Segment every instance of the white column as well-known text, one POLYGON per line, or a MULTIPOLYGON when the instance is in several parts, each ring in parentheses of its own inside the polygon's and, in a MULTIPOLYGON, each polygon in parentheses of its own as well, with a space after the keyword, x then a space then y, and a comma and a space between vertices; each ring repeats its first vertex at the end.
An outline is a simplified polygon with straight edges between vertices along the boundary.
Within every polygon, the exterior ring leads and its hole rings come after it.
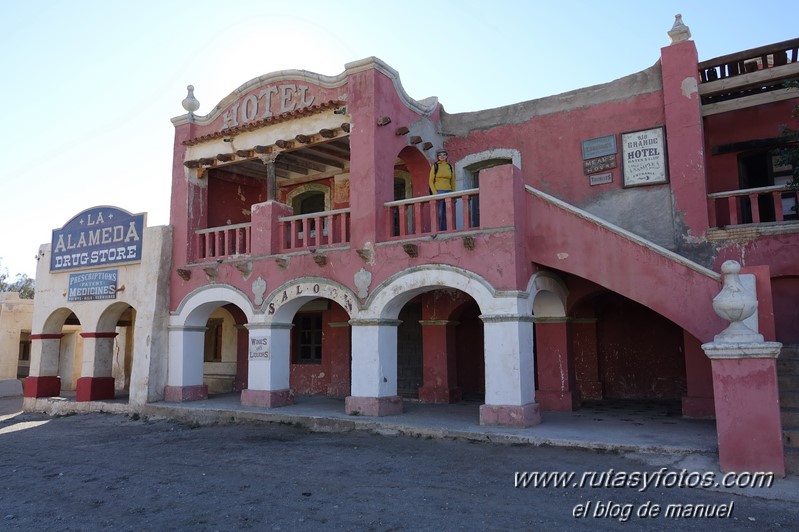
POLYGON ((527 426, 540 423, 540 416, 534 395, 533 330, 533 316, 509 314, 510 315, 481 315, 484 324, 485 392, 485 404, 481 408, 481 424, 496 424, 520 426, 527 426))
POLYGON ((203 384, 204 340, 207 326, 169 326, 169 355, 167 385, 177 387, 195 386, 203 384))
POLYGON ((249 331, 248 346, 248 388, 242 391, 241 400, 242 405, 272 408, 293 404, 293 393, 290 388, 290 363, 291 359, 290 344, 292 323, 268 323, 266 324, 246 324, 249 331))
POLYGON ((244 326, 249 330, 248 359, 248 389, 253 390, 280 391, 290 389, 290 341, 291 323, 272 323, 270 324, 248 324, 244 326))
POLYGON ((349 322, 352 326, 352 374, 351 395, 361 397, 384 397, 397 395, 397 327, 401 322, 397 320, 354 320, 349 322))
POLYGON ((402 412, 402 402, 397 393, 397 327, 401 322, 397 320, 374 319, 376 320, 353 320, 349 322, 352 327, 352 369, 351 396, 346 398, 345 409, 348 413, 377 416, 398 414, 402 412))

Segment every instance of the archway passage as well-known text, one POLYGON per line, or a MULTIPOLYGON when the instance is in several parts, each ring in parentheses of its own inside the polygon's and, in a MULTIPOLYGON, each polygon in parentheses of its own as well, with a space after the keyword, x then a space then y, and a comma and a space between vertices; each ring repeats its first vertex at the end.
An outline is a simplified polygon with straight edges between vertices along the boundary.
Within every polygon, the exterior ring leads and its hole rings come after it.
POLYGON ((481 402, 485 395, 485 382, 482 323, 478 304, 467 294, 458 290, 446 289, 436 289, 419 295, 404 305, 399 314, 399 324, 397 330, 397 392, 400 397, 415 398, 428 403, 454 403, 464 398, 481 402))
POLYGON ((657 313, 620 295, 610 292, 603 292, 585 300, 574 311, 580 326, 573 327, 574 337, 573 342, 576 378, 585 406, 592 407, 602 406, 616 408, 651 408, 667 415, 681 415, 681 401, 687 390, 684 336, 681 328, 657 313))
POLYGON ((224 394, 241 391, 247 387, 247 342, 246 317, 240 309, 234 305, 228 304, 219 307, 212 311, 208 319, 204 335, 203 356, 203 383, 207 388, 209 395, 224 394))
POLYGON ((351 361, 349 317, 346 310, 334 301, 323 298, 316 298, 307 302, 297 311, 292 320, 290 347, 290 387, 293 393, 299 395, 322 395, 342 398, 350 393, 350 365, 351 361))

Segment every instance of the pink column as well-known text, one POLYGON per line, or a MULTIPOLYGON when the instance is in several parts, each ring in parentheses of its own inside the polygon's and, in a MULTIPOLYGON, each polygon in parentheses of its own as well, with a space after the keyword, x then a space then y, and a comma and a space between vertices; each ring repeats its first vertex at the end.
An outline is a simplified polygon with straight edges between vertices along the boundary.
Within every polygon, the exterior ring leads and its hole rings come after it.
POLYGON ((730 326, 714 337, 714 342, 701 345, 705 353, 711 359, 719 449, 720 469, 724 471, 770 472, 785 476, 785 466, 776 363, 782 344, 764 341, 764 337, 746 324, 758 307, 758 293, 746 287, 750 279, 741 279, 739 262, 728 260, 720 266, 724 277, 723 289, 713 300, 714 311, 721 317, 730 322, 730 326))
POLYGON ((711 418, 715 416, 715 409, 713 395, 713 379, 710 359, 705 356, 701 346, 701 342, 688 332, 683 331, 687 387, 687 393, 682 399, 682 412, 684 416, 698 418, 711 418))
POLYGON ((675 210, 680 211, 691 236, 702 236, 709 227, 709 222, 704 149, 704 136, 699 93, 698 55, 695 43, 686 36, 675 39, 671 45, 661 49, 661 58, 665 130, 668 148, 667 152, 670 184, 675 203, 675 210))
POLYGON ((771 472, 784 477, 785 468, 776 366, 776 360, 782 345, 773 341, 752 344, 726 344, 718 343, 704 344, 702 348, 711 360, 712 366, 720 465, 721 471, 771 472))
POLYGON ((535 324, 536 354, 536 367, 538 378, 538 388, 535 394, 536 400, 544 411, 572 411, 579 403, 579 397, 576 393, 574 383, 574 368, 569 347, 567 318, 537 318, 535 324))
POLYGON ((599 368, 595 318, 577 318, 572 320, 571 326, 573 343, 573 354, 575 365, 576 387, 582 399, 597 400, 603 399, 603 386, 599 376, 599 368))
POLYGON ((433 403, 450 403, 459 401, 461 397, 461 392, 456 386, 455 357, 455 322, 448 320, 421 320, 424 364, 423 369, 423 386, 419 388, 419 399, 424 402, 433 403))

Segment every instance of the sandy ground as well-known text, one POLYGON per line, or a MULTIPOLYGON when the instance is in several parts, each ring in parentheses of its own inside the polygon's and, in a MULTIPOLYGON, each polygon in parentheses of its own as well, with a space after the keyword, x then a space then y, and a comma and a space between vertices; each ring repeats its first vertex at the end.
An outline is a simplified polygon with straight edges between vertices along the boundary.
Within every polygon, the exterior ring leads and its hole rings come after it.
POLYGON ((0 529, 9 530, 359 530, 614 530, 624 527, 637 530, 797 530, 799 506, 785 501, 688 488, 637 489, 605 487, 515 488, 516 471, 578 472, 591 471, 639 472, 657 470, 657 460, 580 450, 376 435, 362 432, 316 433, 290 425, 257 423, 199 426, 105 414, 88 414, 57 417, 14 413, 12 403, 3 399, 0 408, 0 480, 0 529), (733 504, 730 517, 681 519, 634 515, 644 504, 733 504), (594 516, 598 505, 619 504, 615 517, 594 516), (588 517, 573 518, 576 506, 592 502, 588 517), (631 505, 631 515, 624 520, 624 505, 631 505))

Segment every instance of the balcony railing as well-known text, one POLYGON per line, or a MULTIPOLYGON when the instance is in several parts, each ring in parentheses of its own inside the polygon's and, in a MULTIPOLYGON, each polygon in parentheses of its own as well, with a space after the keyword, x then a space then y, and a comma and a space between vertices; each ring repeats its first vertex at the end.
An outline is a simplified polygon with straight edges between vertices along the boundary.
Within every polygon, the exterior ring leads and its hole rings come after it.
POLYGON ((249 254, 251 247, 251 223, 243 223, 220 227, 204 229, 195 231, 196 247, 196 256, 198 260, 216 259, 236 255, 249 254))
POLYGON ((703 105, 783 89, 785 80, 795 79, 799 70, 799 38, 785 41, 720 57, 698 63, 701 86, 700 93, 703 105))
POLYGON ((302 215, 279 217, 280 251, 292 251, 325 246, 349 244, 350 240, 350 209, 339 209, 302 215))
POLYGON ((479 188, 388 202, 384 204, 389 212, 386 218, 386 236, 389 240, 393 240, 441 232, 453 232, 480 227, 479 216, 479 188), (446 213, 446 229, 439 228, 438 209, 438 202, 444 202, 446 213))
POLYGON ((753 224, 768 222, 778 222, 797 219, 797 192, 783 185, 779 185, 708 194, 710 206, 710 227, 721 227, 730 225, 753 224))

